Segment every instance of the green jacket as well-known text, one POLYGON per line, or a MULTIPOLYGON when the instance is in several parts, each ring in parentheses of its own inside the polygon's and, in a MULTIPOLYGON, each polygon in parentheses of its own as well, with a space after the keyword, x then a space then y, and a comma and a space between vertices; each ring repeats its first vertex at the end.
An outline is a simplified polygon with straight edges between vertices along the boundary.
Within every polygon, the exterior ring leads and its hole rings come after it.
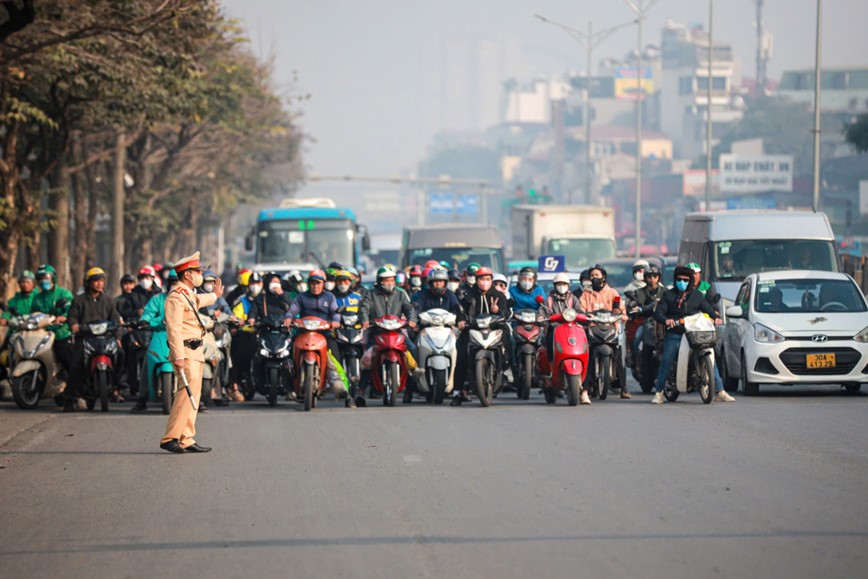
MULTIPOLYGON (((69 290, 55 286, 52 290, 44 291, 38 294, 33 303, 33 311, 40 312, 56 316, 67 316, 74 296, 69 290), (56 307, 56 302, 62 299, 67 303, 61 308, 56 307)), ((67 323, 51 325, 49 329, 54 332, 56 341, 68 339, 71 335, 71 331, 67 323)))
POLYGON ((165 324, 165 301, 168 294, 162 293, 156 295, 149 299, 144 308, 140 321, 148 323, 151 328, 155 331, 166 331, 165 324))
POLYGON ((711 288, 711 284, 705 280, 701 280, 697 288, 696 289, 703 295, 707 295, 708 290, 711 288))
POLYGON ((2 313, 2 318, 8 320, 12 318, 12 308, 16 309, 16 314, 25 317, 29 315, 33 310, 33 305, 34 299, 38 294, 37 290, 35 289, 25 296, 19 291, 9 300, 7 310, 2 313))

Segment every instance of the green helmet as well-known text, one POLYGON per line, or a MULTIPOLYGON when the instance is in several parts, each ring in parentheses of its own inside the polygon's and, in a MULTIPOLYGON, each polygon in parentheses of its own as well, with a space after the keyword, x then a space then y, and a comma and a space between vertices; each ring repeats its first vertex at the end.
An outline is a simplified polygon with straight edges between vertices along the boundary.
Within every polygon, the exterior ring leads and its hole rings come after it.
POLYGON ((378 269, 377 274, 377 279, 388 278, 392 278, 396 277, 396 272, 394 268, 387 266, 385 266, 378 269))
POLYGON ((477 271, 482 266, 478 263, 473 262, 467 265, 465 269, 465 275, 471 276, 475 276, 477 271))
POLYGON ((56 271, 54 267, 48 264, 42 264, 38 269, 36 273, 36 277, 39 278, 45 275, 51 275, 52 281, 56 281, 57 276, 56 271))
POLYGON ((695 262, 691 262, 686 265, 686 267, 696 273, 697 273, 701 272, 701 268, 699 264, 695 262))

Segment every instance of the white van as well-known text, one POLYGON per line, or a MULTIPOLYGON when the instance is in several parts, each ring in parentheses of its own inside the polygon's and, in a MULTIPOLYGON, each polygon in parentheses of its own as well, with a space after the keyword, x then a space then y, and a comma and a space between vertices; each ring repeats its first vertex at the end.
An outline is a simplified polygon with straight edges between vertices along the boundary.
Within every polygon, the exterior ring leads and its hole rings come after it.
POLYGON ((749 274, 776 270, 805 269, 839 272, 839 263, 834 235, 826 214, 801 211, 776 211, 739 210, 705 213, 691 213, 685 216, 679 253, 679 264, 700 263, 704 277, 726 301, 724 305, 731 305, 743 281, 749 274))

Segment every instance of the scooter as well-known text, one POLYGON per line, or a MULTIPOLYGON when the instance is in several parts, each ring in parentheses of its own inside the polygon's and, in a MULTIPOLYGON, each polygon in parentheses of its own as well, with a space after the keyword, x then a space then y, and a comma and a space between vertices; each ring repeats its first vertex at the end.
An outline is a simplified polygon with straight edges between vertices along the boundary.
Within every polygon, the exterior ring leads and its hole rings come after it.
POLYGON ((212 317, 200 313, 200 318, 206 332, 202 339, 202 344, 204 360, 202 385, 200 396, 200 409, 210 406, 216 400, 222 399, 221 386, 219 375, 219 370, 222 359, 222 353, 214 333, 215 322, 212 317))
POLYGON ((623 375, 623 360, 620 343, 622 339, 620 327, 621 316, 608 310, 598 310, 586 316, 591 324, 587 330, 587 334, 590 351, 590 363, 592 372, 587 375, 591 382, 589 390, 592 397, 606 400, 610 389, 617 386, 623 375))
POLYGON ((443 309, 435 308, 419 314, 419 323, 421 329, 417 338, 418 352, 418 367, 422 370, 417 381, 417 389, 426 396, 427 401, 441 404, 446 396, 453 391, 454 383, 454 375, 457 357, 455 328, 457 316, 443 309))
POLYGON ((407 349, 405 336, 401 330, 407 323, 404 319, 394 316, 386 316, 373 321, 374 325, 381 330, 376 333, 373 347, 371 381, 375 391, 382 395, 385 406, 395 406, 398 394, 403 392, 407 384, 408 368, 406 357, 407 349))
POLYGON ((514 327, 517 369, 517 385, 516 389, 518 398, 528 400, 532 389, 537 381, 536 372, 537 366, 536 362, 541 343, 542 331, 537 319, 537 312, 530 309, 521 309, 514 312, 514 319, 518 322, 514 327))
POLYGON ((11 338, 12 354, 10 377, 13 399, 19 408, 27 410, 36 408, 40 398, 55 398, 62 393, 66 385, 59 378, 60 366, 55 359, 53 351, 55 334, 47 328, 54 323, 56 317, 40 313, 35 313, 17 323, 15 335, 11 338))
POLYGON ((287 395, 292 373, 290 356, 293 345, 292 335, 289 329, 284 326, 282 320, 273 320, 267 318, 257 324, 257 334, 258 345, 254 365, 255 370, 254 375, 256 390, 264 396, 271 407, 277 406, 278 397, 287 395))
POLYGON ((329 322, 316 317, 304 317, 293 321, 293 327, 299 330, 292 344, 292 359, 296 371, 294 379, 294 392, 297 399, 303 399, 305 412, 316 407, 317 400, 324 393, 328 366, 328 344, 325 337, 320 332, 331 330, 329 322))
POLYGON ((205 354, 207 363, 203 371, 203 389, 202 398, 206 403, 212 402, 218 405, 228 404, 228 400, 224 395, 224 390, 230 383, 231 360, 230 356, 231 340, 231 333, 226 324, 230 317, 227 313, 219 313, 213 321, 213 325, 204 339, 205 354), (210 379, 209 389, 206 390, 206 379, 210 379), (211 347, 215 348, 212 355, 211 347))
POLYGON ((349 396, 353 399, 357 398, 361 375, 361 359, 364 355, 365 343, 365 331, 361 327, 357 313, 341 311, 341 324, 335 331, 335 337, 340 350, 340 361, 350 383, 349 396))
POLYGON ((469 324, 469 354, 468 359, 474 364, 474 372, 471 377, 481 404, 484 408, 490 406, 494 397, 499 393, 503 385, 504 358, 503 353, 503 329, 496 327, 504 322, 504 318, 497 315, 486 314, 470 319, 469 324))
POLYGON ((536 362, 543 393, 547 404, 555 404, 560 392, 566 391, 568 406, 575 406, 579 403, 582 386, 587 373, 589 352, 585 329, 580 324, 588 322, 588 317, 569 307, 561 313, 552 315, 549 319, 549 331, 553 331, 553 360, 549 361, 546 348, 539 348, 537 355, 536 362))
POLYGON ((699 392, 703 403, 708 405, 714 400, 715 394, 714 366, 715 360, 716 329, 713 322, 702 313, 687 316, 678 322, 685 330, 680 346, 677 361, 669 375, 664 390, 664 397, 672 403, 683 393, 699 392))
POLYGON ((176 380, 173 366, 169 359, 169 349, 166 331, 154 331, 152 337, 148 351, 148 357, 144 373, 144 379, 140 380, 143 387, 148 387, 151 400, 161 402, 162 412, 165 416, 169 414, 174 400, 176 380))
POLYGON ((132 329, 121 337, 121 341, 128 363, 132 364, 135 369, 135 373, 130 384, 128 386, 131 395, 136 395, 141 385, 139 378, 143 375, 143 369, 146 364, 147 354, 149 348, 152 332, 148 324, 137 322, 131 322, 128 326, 132 329))
MULTIPOLYGON (((634 378, 639 384, 643 392, 647 394, 653 392, 654 382, 660 362, 657 350, 657 321, 652 317, 656 302, 655 302, 628 314, 631 322, 642 327, 642 338, 632 355, 632 361, 631 372, 634 378)), ((628 338, 628 344, 634 342, 628 338)))
POLYGON ((85 365, 88 373, 83 388, 83 394, 88 410, 93 410, 98 398, 100 402, 100 411, 108 412, 110 391, 114 382, 115 365, 118 355, 119 347, 116 335, 118 326, 114 321, 95 321, 85 324, 79 332, 82 337, 85 365))

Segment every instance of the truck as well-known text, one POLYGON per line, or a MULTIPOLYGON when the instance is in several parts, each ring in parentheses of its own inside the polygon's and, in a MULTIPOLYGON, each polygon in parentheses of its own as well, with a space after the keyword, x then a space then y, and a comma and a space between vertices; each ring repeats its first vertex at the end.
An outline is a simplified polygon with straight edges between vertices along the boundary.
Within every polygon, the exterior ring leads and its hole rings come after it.
POLYGON ((438 225, 406 227, 403 232, 399 262, 401 267, 413 265, 423 265, 430 260, 448 263, 451 269, 462 271, 469 263, 477 263, 489 267, 496 272, 502 272, 505 265, 503 250, 503 242, 500 232, 496 228, 484 225, 465 225, 443 224, 438 225))
POLYGON ((347 208, 338 208, 332 199, 324 198, 290 198, 282 201, 279 207, 260 211, 255 226, 245 240, 246 250, 255 252, 253 271, 283 273, 295 270, 305 273, 317 268, 325 269, 330 262, 337 262, 346 267, 360 267, 362 252, 370 249, 369 237, 364 226, 357 224, 354 212, 347 208))
POLYGON ((565 257, 567 268, 574 271, 582 270, 599 261, 614 258, 616 250, 614 210, 610 208, 572 205, 514 205, 511 212, 512 236, 512 260, 534 260, 543 255, 560 255, 565 257))

